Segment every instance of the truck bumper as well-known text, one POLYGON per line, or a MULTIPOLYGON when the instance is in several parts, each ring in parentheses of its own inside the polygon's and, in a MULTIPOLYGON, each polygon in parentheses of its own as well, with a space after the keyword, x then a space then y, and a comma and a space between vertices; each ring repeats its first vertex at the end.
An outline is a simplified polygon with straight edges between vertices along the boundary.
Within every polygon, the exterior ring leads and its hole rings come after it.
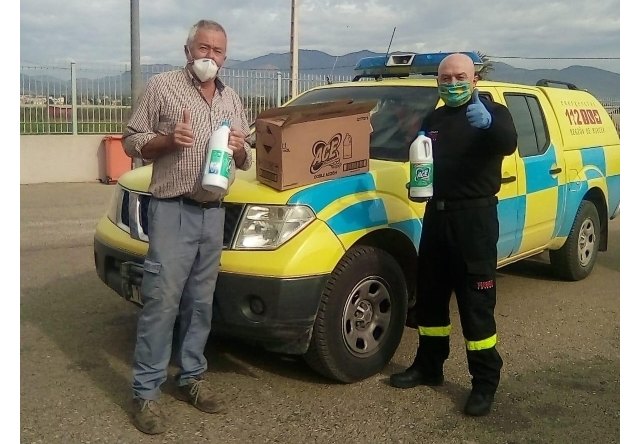
MULTIPOLYGON (((271 351, 290 354, 302 354, 307 351, 322 292, 329 277, 329 274, 296 278, 279 278, 233 274, 222 271, 218 275, 213 305, 212 334, 240 339, 257 345, 271 351)), ((143 305, 139 296, 143 272, 144 257, 138 256, 114 249, 94 237, 94 257, 97 274, 103 282, 125 299, 139 305, 143 305)))

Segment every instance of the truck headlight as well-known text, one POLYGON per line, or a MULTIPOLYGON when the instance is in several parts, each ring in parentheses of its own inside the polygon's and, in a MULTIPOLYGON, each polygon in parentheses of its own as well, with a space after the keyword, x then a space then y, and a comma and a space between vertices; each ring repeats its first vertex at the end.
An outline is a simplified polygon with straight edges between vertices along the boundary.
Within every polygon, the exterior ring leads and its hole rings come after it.
POLYGON ((111 222, 117 225, 122 221, 121 211, 123 198, 124 190, 119 184, 117 184, 111 198, 107 212, 107 216, 111 222))
POLYGON ((238 234, 232 248, 237 249, 275 249, 290 239, 315 219, 315 215, 309 207, 297 205, 290 206, 250 205, 246 210, 239 226, 238 234))

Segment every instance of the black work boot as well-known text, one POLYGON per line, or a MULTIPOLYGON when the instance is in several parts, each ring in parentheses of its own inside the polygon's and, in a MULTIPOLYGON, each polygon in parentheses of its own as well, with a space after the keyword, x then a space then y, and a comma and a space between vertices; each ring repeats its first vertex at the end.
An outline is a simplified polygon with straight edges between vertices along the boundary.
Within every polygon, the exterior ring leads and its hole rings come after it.
POLYGON ((413 364, 403 372, 395 374, 390 377, 390 383, 393 387, 402 388, 411 388, 419 385, 436 386, 442 386, 444 381, 443 370, 443 365, 449 354, 449 337, 430 337, 419 335, 419 344, 413 364))
POLYGON ((483 416, 490 413, 495 393, 483 391, 473 388, 466 402, 464 409, 464 414, 471 416, 483 416))
POLYGON ((393 387, 400 388, 412 388, 419 385, 434 386, 439 386, 443 385, 444 377, 442 373, 429 373, 422 369, 421 366, 414 362, 410 367, 403 372, 394 374, 390 378, 390 383, 393 387))
POLYGON ((465 406, 464 410, 465 414, 472 416, 482 416, 486 415, 490 412, 494 397, 496 391, 500 380, 500 373, 503 362, 496 348, 494 347, 488 349, 471 351, 467 349, 467 357, 469 372, 472 376, 472 389, 465 406))

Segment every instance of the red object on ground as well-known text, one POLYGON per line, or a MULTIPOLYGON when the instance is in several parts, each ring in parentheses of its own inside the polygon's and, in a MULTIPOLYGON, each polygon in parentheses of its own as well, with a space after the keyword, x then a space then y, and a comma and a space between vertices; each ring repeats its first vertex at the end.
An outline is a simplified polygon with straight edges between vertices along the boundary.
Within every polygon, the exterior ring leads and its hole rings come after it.
POLYGON ((132 159, 124 152, 122 140, 122 135, 108 135, 103 138, 105 158, 105 166, 104 183, 112 184, 116 182, 122 174, 132 169, 132 159))

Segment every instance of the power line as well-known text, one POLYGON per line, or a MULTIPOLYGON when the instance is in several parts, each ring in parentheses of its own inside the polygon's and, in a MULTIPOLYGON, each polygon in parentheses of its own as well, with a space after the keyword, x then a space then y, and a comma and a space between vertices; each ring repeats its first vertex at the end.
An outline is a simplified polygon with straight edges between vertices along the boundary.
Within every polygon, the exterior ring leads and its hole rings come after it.
MULTIPOLYGON (((503 56, 485 55, 489 59, 508 59, 531 60, 620 60, 620 57, 534 57, 512 56, 503 56)), ((356 64, 345 64, 337 65, 337 59, 343 56, 336 56, 333 67, 321 66, 298 68, 299 71, 334 71, 335 69, 348 68, 353 69, 356 64)), ((287 71, 287 68, 266 69, 264 68, 236 68, 234 64, 224 69, 237 69, 245 71, 271 71, 275 72, 282 71, 287 71)), ((51 65, 43 66, 39 63, 28 61, 21 61, 21 67, 24 65, 29 68, 36 68, 40 66, 43 69, 48 69, 51 65), (34 65, 33 67, 25 65, 34 65)), ((61 69, 68 69, 68 64, 59 63, 61 69)), ((103 63, 110 65, 128 65, 125 63, 111 64, 103 63)), ((175 68, 181 68, 182 66, 171 64, 175 68)), ((79 68, 79 70, 85 70, 88 68, 79 68)), ((151 72, 145 71, 145 75, 151 72)), ((244 61, 239 62, 244 64, 244 61)), ((148 67, 142 67, 148 69, 148 67)))
POLYGON ((503 56, 487 55, 486 58, 499 59, 511 59, 534 60, 620 60, 620 57, 533 57, 511 56, 503 56))
MULTIPOLYGON (((509 59, 532 60, 620 60, 620 57, 534 57, 512 56, 500 56, 486 55, 487 58, 492 59, 509 59)), ((338 68, 353 68, 355 65, 337 65, 332 68, 324 67, 316 67, 300 68, 301 71, 316 70, 326 70, 338 68)), ((262 69, 247 69, 252 71, 253 70, 259 71, 262 69)))

